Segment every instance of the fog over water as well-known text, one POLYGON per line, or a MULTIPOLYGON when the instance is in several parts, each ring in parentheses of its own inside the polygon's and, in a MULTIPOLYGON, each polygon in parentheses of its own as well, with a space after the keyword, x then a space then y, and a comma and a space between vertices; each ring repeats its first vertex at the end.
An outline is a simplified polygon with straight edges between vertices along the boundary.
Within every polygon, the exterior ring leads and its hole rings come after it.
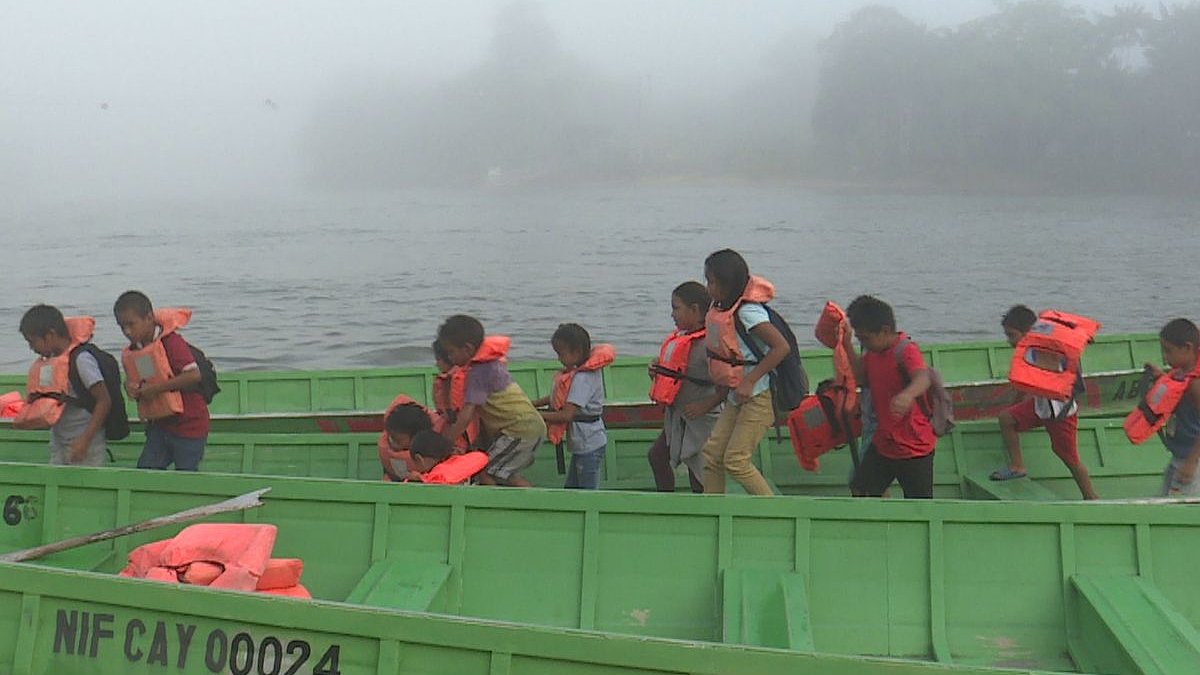
POLYGON ((823 300, 872 291, 893 302, 903 327, 925 342, 994 338, 999 314, 1014 301, 1091 313, 1117 331, 1152 330, 1176 313, 1196 317, 1193 293, 1158 274, 1163 254, 1196 260, 1200 172, 1200 89, 1178 83, 1200 81, 1200 5, 1116 11, 1114 2, 1021 2, 898 0, 870 9, 866 3, 764 0, 337 2, 45 2, 0 4, 0 218, 7 291, 1 305, 0 369, 22 370, 31 355, 15 329, 22 311, 39 301, 98 316, 100 345, 120 347, 110 303, 125 288, 144 288, 158 304, 192 305, 196 323, 186 331, 225 368, 288 368, 427 364, 433 331, 444 316, 465 310, 514 337, 517 358, 552 357, 547 338, 560 321, 579 321, 627 354, 651 353, 669 326, 667 296, 676 283, 699 276, 704 254, 731 245, 779 286, 779 302, 806 344, 823 300))

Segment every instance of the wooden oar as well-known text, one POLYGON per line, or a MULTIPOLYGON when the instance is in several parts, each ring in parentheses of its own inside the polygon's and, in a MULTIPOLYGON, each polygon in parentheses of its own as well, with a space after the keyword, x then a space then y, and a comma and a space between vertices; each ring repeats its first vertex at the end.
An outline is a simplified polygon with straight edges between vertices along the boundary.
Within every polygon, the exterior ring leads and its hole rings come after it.
POLYGON ((246 510, 264 505, 259 498, 271 489, 264 488, 221 502, 202 506, 91 534, 79 536, 1 555, 0 562, 19 562, 33 560, 54 553, 93 543, 116 538, 165 526, 198 520, 217 514, 246 510))

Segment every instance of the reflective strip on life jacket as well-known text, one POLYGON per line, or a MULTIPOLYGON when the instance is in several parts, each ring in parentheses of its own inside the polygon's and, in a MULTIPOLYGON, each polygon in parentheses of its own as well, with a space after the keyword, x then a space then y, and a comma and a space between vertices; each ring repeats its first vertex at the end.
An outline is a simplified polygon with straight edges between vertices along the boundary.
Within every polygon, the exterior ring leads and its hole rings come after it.
POLYGON ((1017 344, 1012 357, 1009 379, 1015 388, 1039 396, 1060 401, 1069 400, 1074 393, 1077 378, 1081 367, 1080 360, 1084 350, 1102 325, 1085 317, 1054 311, 1047 311, 1039 315, 1039 319, 1017 344))
POLYGON ((21 409, 14 418, 13 427, 19 429, 47 429, 53 426, 61 417, 69 391, 69 379, 71 355, 75 348, 91 340, 95 326, 95 319, 89 316, 65 317, 68 332, 69 346, 56 356, 47 358, 39 356, 33 361, 27 374, 26 397, 28 404, 21 409))
POLYGON ((438 463, 428 472, 421 475, 421 482, 432 484, 459 484, 464 483, 484 469, 488 463, 488 455, 480 451, 473 451, 458 455, 454 455, 438 463))
MULTIPOLYGON (((162 340, 187 324, 191 316, 191 310, 186 308, 163 308, 154 311, 154 319, 159 328, 159 335, 149 344, 137 349, 130 345, 122 350, 122 363, 126 373, 127 382, 150 385, 163 383, 174 376, 162 340)), ((140 397, 137 403, 139 418, 150 421, 162 419, 183 413, 182 393, 178 391, 167 391, 152 397, 140 397)))
POLYGON ((688 379, 686 373, 692 348, 696 342, 705 339, 706 331, 702 329, 691 333, 674 332, 665 339, 660 349, 658 361, 653 367, 654 373, 648 397, 657 404, 672 405, 680 390, 684 380, 688 379))
MULTIPOLYGON (((564 368, 555 374, 553 388, 550 403, 550 409, 555 411, 562 410, 566 404, 575 372, 599 370, 611 364, 615 359, 615 348, 609 344, 598 344, 592 348, 588 358, 584 363, 574 368, 564 368)), ((547 433, 549 441, 553 444, 560 444, 565 436, 569 423, 547 423, 547 433)), ((575 421, 596 421, 590 417, 577 414, 575 421)))
POLYGON ((1129 414, 1124 421, 1123 428, 1128 439, 1135 444, 1141 444, 1156 434, 1168 421, 1176 408, 1186 394, 1192 380, 1200 374, 1195 371, 1186 373, 1175 369, 1158 377, 1144 392, 1137 406, 1129 414))
POLYGON ((709 368, 710 376, 714 383, 732 389, 736 388, 743 377, 745 364, 739 343, 735 322, 736 313, 742 304, 746 302, 765 303, 774 298, 774 287, 768 280, 752 275, 741 297, 729 309, 720 310, 715 303, 711 306, 706 316, 706 338, 705 343, 709 360, 709 368))

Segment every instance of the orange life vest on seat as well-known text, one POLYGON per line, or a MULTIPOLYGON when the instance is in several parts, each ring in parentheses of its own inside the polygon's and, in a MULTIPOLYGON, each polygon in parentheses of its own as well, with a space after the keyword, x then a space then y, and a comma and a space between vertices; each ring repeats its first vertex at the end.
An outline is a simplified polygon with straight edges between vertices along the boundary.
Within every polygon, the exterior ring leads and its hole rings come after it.
MULTIPOLYGON (((384 429, 380 433, 377 443, 378 455, 383 468, 383 480, 389 482, 396 482, 397 478, 402 481, 406 478, 409 473, 418 471, 407 448, 400 450, 393 450, 389 444, 386 423, 387 418, 393 410, 402 405, 415 404, 428 414, 428 410, 406 394, 398 394, 384 411, 383 422, 384 429)), ((435 431, 440 431, 444 423, 438 415, 430 415, 435 431)))
POLYGON ((472 451, 459 455, 454 455, 438 463, 428 472, 421 475, 421 482, 432 484, 459 484, 464 483, 484 469, 488 463, 488 455, 480 451, 472 451))
MULTIPOLYGON (((128 383, 158 384, 166 381, 175 375, 170 365, 162 340, 188 323, 192 313, 189 308, 162 308, 154 311, 154 319, 160 329, 159 334, 152 342, 139 349, 127 345, 122 352, 122 360, 128 383)), ((150 422, 183 413, 183 403, 181 391, 167 391, 155 396, 139 398, 137 404, 139 417, 150 422)))
MULTIPOLYGON (((609 344, 598 344, 592 348, 588 358, 584 363, 574 368, 564 368, 555 374, 550 404, 551 410, 562 410, 567 402, 572 381, 576 373, 582 371, 594 371, 599 370, 611 364, 615 358, 615 348, 609 344)), ((547 423, 547 435, 551 443, 556 445, 562 442, 569 423, 547 423)), ((596 421, 588 417, 577 415, 576 421, 596 421)))
POLYGON ((653 402, 664 405, 672 405, 684 382, 691 352, 696 342, 704 339, 706 335, 705 329, 688 333, 677 331, 672 333, 663 341, 657 363, 652 366, 654 372, 649 397, 653 402))
POLYGON ((710 378, 718 385, 734 389, 740 384, 744 371, 745 362, 739 345, 735 319, 737 311, 744 302, 766 303, 775 297, 774 286, 768 281, 752 274, 741 297, 728 309, 720 310, 714 302, 706 314, 706 338, 705 343, 709 359, 710 378))
MULTIPOLYGON (((467 369, 462 367, 454 366, 449 370, 439 374, 434 378, 432 391, 435 412, 448 424, 454 423, 465 402, 465 396, 467 369)), ((462 438, 456 439, 455 446, 460 449, 467 449, 475 443, 479 432, 479 421, 477 416, 468 426, 462 438)))
POLYGON ((1009 379, 1015 388, 1039 396, 1061 401, 1071 400, 1081 366, 1080 360, 1084 350, 1101 327, 1100 323, 1085 317, 1054 311, 1045 311, 1040 314, 1038 320, 1026 335, 1018 342, 1012 358, 1009 379))
POLYGON ((54 425, 62 415, 69 389, 69 378, 71 354, 76 347, 89 341, 94 333, 95 321, 90 315, 65 318, 70 344, 61 354, 48 358, 38 356, 31 365, 27 375, 26 397, 27 405, 19 410, 13 421, 14 429, 47 429, 54 425))
POLYGON ((298 582, 304 565, 298 559, 270 559, 277 532, 276 526, 267 524, 228 524, 207 523, 188 526, 173 538, 154 542, 138 547, 129 553, 127 566, 120 572, 120 576, 244 591, 256 591, 302 598, 312 597, 298 582))
POLYGON ((819 384, 815 393, 804 398, 798 407, 788 415, 787 422, 793 449, 801 466, 806 470, 815 471, 819 469, 819 457, 833 449, 850 443, 861 434, 862 424, 856 381, 850 359, 843 342, 845 333, 850 330, 843 310, 833 302, 827 302, 815 331, 819 341, 833 348, 834 377, 819 384))
POLYGON ((1192 372, 1173 370, 1160 376, 1144 391, 1138 404, 1129 414, 1124 421, 1123 428, 1128 439, 1136 445, 1144 442, 1154 435, 1167 423, 1177 406, 1186 394, 1193 379, 1200 376, 1200 366, 1192 372))

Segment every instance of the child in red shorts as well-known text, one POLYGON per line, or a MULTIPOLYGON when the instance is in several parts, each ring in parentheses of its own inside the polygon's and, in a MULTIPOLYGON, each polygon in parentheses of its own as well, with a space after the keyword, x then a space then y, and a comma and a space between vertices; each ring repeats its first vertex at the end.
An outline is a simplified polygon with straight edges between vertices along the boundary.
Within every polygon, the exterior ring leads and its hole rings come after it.
MULTIPOLYGON (((1070 471, 1084 499, 1093 500, 1098 498, 1087 470, 1080 460, 1077 447, 1078 406, 1073 398, 1065 402, 1038 397, 1029 397, 1002 412, 998 418, 1002 437, 1009 456, 1009 464, 991 473, 991 479, 999 481, 1026 477, 1026 471, 1021 453, 1019 433, 1038 428, 1045 428, 1053 451, 1070 471)), ((1037 315, 1025 305, 1016 305, 1003 316, 1001 324, 1009 344, 1015 346, 1037 321, 1037 315)), ((1084 390, 1081 375, 1075 386, 1076 396, 1084 390)))

